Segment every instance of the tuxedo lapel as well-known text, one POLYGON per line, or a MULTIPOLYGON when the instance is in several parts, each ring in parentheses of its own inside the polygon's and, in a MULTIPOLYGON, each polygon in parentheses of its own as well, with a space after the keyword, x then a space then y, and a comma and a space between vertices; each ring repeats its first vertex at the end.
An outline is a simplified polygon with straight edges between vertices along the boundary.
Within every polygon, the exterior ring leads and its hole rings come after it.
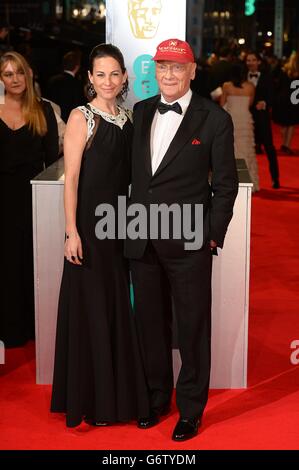
POLYGON ((141 136, 145 136, 143 142, 140 142, 140 146, 144 148, 144 153, 143 153, 145 160, 145 165, 148 172, 152 177, 151 154, 151 147, 150 143, 151 135, 151 127, 155 112, 157 108, 157 104, 160 99, 160 94, 156 99, 146 104, 143 115, 143 120, 141 130, 141 136))
POLYGON ((267 95, 267 90, 265 90, 266 86, 267 86, 266 83, 265 78, 266 80, 265 74, 262 72, 261 72, 256 86, 255 95, 255 100, 256 102, 262 100, 264 100, 266 95, 267 95))
POLYGON ((199 129, 206 119, 209 112, 208 110, 202 107, 200 97, 199 97, 193 93, 191 101, 188 107, 185 115, 174 137, 169 146, 167 151, 164 156, 159 166, 154 175, 155 176, 159 174, 176 156, 181 150, 184 146, 191 138, 193 136, 198 135, 198 131, 199 129))

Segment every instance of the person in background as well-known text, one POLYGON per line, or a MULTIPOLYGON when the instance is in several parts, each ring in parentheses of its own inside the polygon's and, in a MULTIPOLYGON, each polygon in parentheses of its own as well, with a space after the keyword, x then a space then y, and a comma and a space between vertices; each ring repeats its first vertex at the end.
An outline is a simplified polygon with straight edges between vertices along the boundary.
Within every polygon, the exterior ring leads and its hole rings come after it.
POLYGON ((81 53, 76 51, 71 51, 64 55, 63 60, 63 73, 56 75, 50 79, 45 93, 45 97, 59 105, 61 110, 61 117, 64 122, 67 122, 70 112, 79 105, 83 105, 86 101, 84 95, 83 86, 76 76, 81 66, 81 53))
POLYGON ((292 155, 295 153, 291 148, 291 144, 294 133, 295 126, 299 124, 299 106, 291 102, 291 94, 295 91, 291 87, 292 82, 299 79, 299 52, 294 51, 287 62, 282 68, 280 72, 279 77, 276 82, 275 93, 275 98, 273 104, 273 121, 281 126, 282 138, 281 152, 287 155, 292 155))
POLYGON ((58 158, 58 138, 57 125, 53 110, 50 104, 38 98, 33 87, 32 72, 25 58, 16 52, 7 52, 0 59, 0 79, 4 83, 5 93, 3 102, 0 107, 0 209, 2 221, 0 235, 0 241, 2 249, 1 262, 3 273, 1 285, 0 336, 6 347, 14 347, 24 345, 28 339, 34 338, 34 298, 32 220, 32 201, 30 180, 58 158))
POLYGON ((247 73, 247 80, 253 84, 255 88, 255 98, 251 107, 251 111, 254 119, 255 138, 255 142, 258 152, 262 144, 263 145, 268 158, 270 171, 272 182, 272 186, 275 190, 280 188, 278 161, 276 150, 273 143, 273 139, 270 114, 270 108, 272 104, 273 93, 273 89, 271 77, 268 73, 258 70, 261 64, 261 60, 259 56, 256 52, 248 52, 246 59, 247 73))
POLYGON ((238 159, 244 159, 246 163, 253 185, 253 192, 259 191, 259 186, 258 167, 256 157, 254 135, 253 120, 250 108, 253 103, 255 94, 255 86, 247 80, 245 67, 241 64, 237 63, 232 65, 231 74, 231 80, 224 83, 222 88, 223 92, 220 99, 220 103, 232 117, 234 128, 234 141, 235 157, 238 159))
POLYGON ((196 61, 197 68, 196 66, 195 78, 191 83, 191 90, 203 97, 210 99, 209 82, 208 84, 209 78, 209 66, 206 61, 205 61, 198 59, 196 61))
POLYGON ((219 58, 211 67, 209 71, 209 76, 208 83, 211 97, 214 101, 219 102, 222 91, 222 87, 223 83, 229 80, 231 71, 232 61, 232 54, 230 48, 225 46, 220 48, 219 54, 219 58))
POLYGON ((61 119, 61 111, 59 106, 55 103, 43 97, 43 101, 45 101, 49 102, 53 109, 54 113, 57 123, 58 130, 59 148, 59 156, 62 156, 63 152, 64 135, 65 133, 66 126, 65 122, 61 119))
POLYGON ((12 49, 12 48, 9 43, 8 38, 9 40, 9 31, 10 27, 7 21, 4 20, 0 18, 0 56, 6 52, 7 52, 12 49))

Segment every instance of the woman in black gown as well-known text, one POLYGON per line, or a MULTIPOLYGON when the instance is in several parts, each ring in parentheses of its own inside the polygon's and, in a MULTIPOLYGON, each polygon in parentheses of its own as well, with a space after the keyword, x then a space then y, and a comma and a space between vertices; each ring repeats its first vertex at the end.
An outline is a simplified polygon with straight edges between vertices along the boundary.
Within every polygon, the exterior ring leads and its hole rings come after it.
POLYGON ((33 85, 31 69, 25 59, 19 54, 15 52, 8 52, 0 57, 0 78, 5 88, 4 102, 0 104, 0 202, 1 224, 0 236, 2 279, 1 283, 0 336, 6 347, 14 347, 21 346, 28 340, 34 338, 34 294, 33 271, 32 196, 30 180, 58 158, 58 138, 57 125, 53 110, 50 104, 38 98, 35 93, 33 85))
POLYGON ((299 105, 291 102, 291 96, 294 91, 292 84, 294 81, 299 79, 299 51, 294 51, 287 62, 276 76, 275 83, 275 94, 273 102, 273 108, 272 113, 273 121, 281 126, 282 140, 282 144, 280 150, 283 153, 289 155, 294 155, 294 151, 290 148, 295 129, 295 126, 299 124, 299 105))
POLYGON ((94 48, 90 56, 89 77, 94 97, 90 103, 72 111, 67 126, 64 143, 65 156, 65 208, 66 224, 65 261, 59 301, 55 359, 51 411, 66 413, 66 424, 71 427, 79 425, 83 419, 90 424, 103 425, 116 422, 125 422, 149 414, 147 390, 143 374, 130 304, 128 267, 124 258, 122 240, 97 239, 94 228, 99 219, 94 213, 98 204, 107 203, 116 208, 119 196, 126 196, 130 179, 130 151, 132 132, 131 116, 129 112, 117 104, 117 98, 127 89, 127 74, 121 52, 115 46, 103 44, 94 48))

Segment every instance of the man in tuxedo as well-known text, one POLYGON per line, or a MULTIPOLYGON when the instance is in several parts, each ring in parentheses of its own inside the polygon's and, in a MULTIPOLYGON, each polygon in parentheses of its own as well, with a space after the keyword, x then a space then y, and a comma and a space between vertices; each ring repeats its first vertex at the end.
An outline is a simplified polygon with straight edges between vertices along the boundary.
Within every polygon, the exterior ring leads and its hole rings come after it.
POLYGON ((78 106, 85 104, 86 100, 84 96, 83 86, 76 76, 80 68, 81 62, 81 54, 75 51, 71 51, 63 56, 63 72, 53 77, 49 81, 46 93, 46 98, 47 98, 60 106, 61 112, 61 117, 65 123, 67 122, 70 112, 78 106))
MULTIPOLYGON (((231 118, 224 110, 212 102, 190 91, 190 81, 194 79, 196 66, 192 50, 186 42, 176 39, 169 39, 160 44, 153 59, 156 63, 156 77, 162 94, 137 103, 134 108, 134 137, 133 144, 131 204, 140 203, 149 210, 152 204, 178 204, 203 205, 203 245, 192 250, 185 250, 185 238, 153 239, 145 238, 127 239, 125 245, 125 255, 130 258, 137 326, 150 397, 151 413, 138 421, 138 427, 145 429, 157 424, 161 415, 166 414, 169 410, 173 388, 171 325, 171 295, 177 322, 178 342, 182 364, 176 387, 176 398, 180 416, 172 436, 175 441, 182 441, 196 436, 207 400, 210 374, 211 308, 211 281, 212 251, 223 246, 225 234, 233 213, 233 207, 238 189, 238 183, 233 146, 233 130, 231 118)), ((192 215, 192 227, 196 222, 192 215)))
POLYGON ((280 186, 279 179, 279 170, 276 150, 273 143, 272 129, 271 126, 270 109, 272 98, 272 85, 271 76, 265 72, 259 70, 261 62, 260 58, 256 52, 248 52, 246 59, 246 63, 248 70, 247 78, 255 87, 255 98, 251 108, 252 115, 254 120, 255 134, 255 142, 258 149, 263 145, 269 161, 269 168, 272 180, 272 187, 277 190, 280 186))

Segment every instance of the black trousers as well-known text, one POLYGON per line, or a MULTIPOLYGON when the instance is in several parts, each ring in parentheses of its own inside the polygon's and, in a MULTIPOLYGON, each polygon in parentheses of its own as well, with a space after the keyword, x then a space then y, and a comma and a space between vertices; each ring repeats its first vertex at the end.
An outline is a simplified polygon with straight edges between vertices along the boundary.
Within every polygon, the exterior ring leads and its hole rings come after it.
POLYGON ((255 143, 258 145, 263 145, 268 159, 269 165, 269 169, 271 176, 273 182, 279 180, 279 172, 277 156, 276 150, 274 146, 273 141, 271 122, 269 112, 266 110, 257 110, 253 112, 254 123, 255 129, 255 143))
POLYGON ((182 257, 168 257, 160 253, 153 243, 149 242, 142 258, 138 260, 131 260, 131 266, 137 327, 150 395, 150 401, 152 409, 158 409, 170 401, 173 387, 171 318, 171 297, 172 297, 178 332, 178 344, 182 361, 182 365, 176 386, 176 394, 177 404, 181 417, 192 418, 201 416, 207 402, 209 385, 211 357, 211 279, 212 257, 209 245, 198 251, 185 251, 182 257))

